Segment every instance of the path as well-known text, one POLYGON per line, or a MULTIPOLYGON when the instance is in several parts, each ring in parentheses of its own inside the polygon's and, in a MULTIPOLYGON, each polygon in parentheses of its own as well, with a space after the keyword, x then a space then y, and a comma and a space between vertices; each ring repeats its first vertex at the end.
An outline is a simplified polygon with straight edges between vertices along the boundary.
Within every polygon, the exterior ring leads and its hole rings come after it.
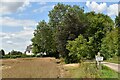
POLYGON ((118 72, 120 72, 120 64, 113 63, 107 62, 102 62, 102 64, 118 72))

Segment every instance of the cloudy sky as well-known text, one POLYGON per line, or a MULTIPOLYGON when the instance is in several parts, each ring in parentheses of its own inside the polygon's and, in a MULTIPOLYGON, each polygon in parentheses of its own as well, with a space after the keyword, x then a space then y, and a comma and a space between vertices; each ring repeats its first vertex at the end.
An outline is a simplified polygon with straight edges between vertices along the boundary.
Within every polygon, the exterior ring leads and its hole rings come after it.
MULTIPOLYGON (((27 45, 31 44, 31 41, 30 41, 33 36, 33 33, 35 28, 37 24, 40 20, 44 20, 48 22, 49 19, 48 16, 49 11, 53 9, 53 7, 59 2, 38 2, 31 2, 27 0, 25 0, 21 2, 16 2, 13 0, 15 2, 7 2, 10 0, 2 0, 1 4, 0 5, 0 13, 2 13, 2 15, 0 15, 0 34, 0 40, 2 44, 0 44, 0 48, 4 49, 6 53, 7 52, 8 52, 14 49, 14 50, 18 50, 24 52, 27 45)), ((118 2, 100 2, 90 1, 86 1, 84 2, 61 2, 61 3, 73 5, 77 5, 81 7, 84 7, 85 11, 86 12, 95 11, 97 13, 103 13, 110 16, 114 21, 115 16, 118 15, 118 2)))

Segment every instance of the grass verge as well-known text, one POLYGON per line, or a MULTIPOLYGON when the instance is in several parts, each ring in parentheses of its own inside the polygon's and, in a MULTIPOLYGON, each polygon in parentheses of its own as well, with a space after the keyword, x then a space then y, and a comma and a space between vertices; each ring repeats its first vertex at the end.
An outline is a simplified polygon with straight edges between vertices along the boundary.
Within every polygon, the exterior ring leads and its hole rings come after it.
POLYGON ((120 58, 120 57, 114 56, 116 57, 111 58, 105 61, 108 62, 120 64, 120 60, 119 62, 120 58))
POLYGON ((118 74, 120 74, 120 73, 118 73, 105 66, 102 65, 102 69, 100 70, 97 69, 95 63, 81 63, 79 67, 78 68, 72 67, 66 68, 69 72, 69 76, 66 77, 75 78, 118 78, 118 74))

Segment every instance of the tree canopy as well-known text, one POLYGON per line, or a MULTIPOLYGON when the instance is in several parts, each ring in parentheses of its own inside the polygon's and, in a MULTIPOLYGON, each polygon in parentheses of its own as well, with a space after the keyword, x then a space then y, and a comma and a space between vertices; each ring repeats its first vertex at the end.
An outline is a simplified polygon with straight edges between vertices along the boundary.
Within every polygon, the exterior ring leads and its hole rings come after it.
POLYGON ((117 51, 118 45, 117 46, 118 40, 117 41, 118 33, 117 35, 118 29, 114 27, 114 26, 116 22, 116 25, 119 25, 119 16, 115 18, 115 23, 113 21, 110 17, 104 14, 100 13, 90 12, 86 13, 84 12, 84 8, 82 8, 76 5, 70 6, 72 5, 67 5, 58 3, 58 4, 54 6, 54 7, 50 12, 49 10, 48 18, 49 16, 49 21, 48 23, 44 21, 45 20, 39 22, 34 32, 34 36, 32 39, 32 43, 33 47, 32 51, 36 54, 36 53, 45 52, 48 54, 53 54, 51 53, 59 54, 59 57, 63 57, 67 63, 74 62, 78 62, 82 59, 85 58, 92 59, 94 58, 96 53, 100 51, 102 52, 103 56, 105 56, 107 59, 106 55, 118 55, 117 51), (114 48, 112 48, 113 46, 111 45, 114 45, 114 48))
POLYGON ((13 50, 12 51, 7 54, 9 55, 22 55, 22 52, 13 50))

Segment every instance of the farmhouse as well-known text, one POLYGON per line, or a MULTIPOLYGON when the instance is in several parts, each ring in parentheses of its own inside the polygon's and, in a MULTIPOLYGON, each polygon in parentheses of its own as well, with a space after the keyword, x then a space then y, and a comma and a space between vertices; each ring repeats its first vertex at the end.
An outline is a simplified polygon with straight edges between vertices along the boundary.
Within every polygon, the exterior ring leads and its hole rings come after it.
POLYGON ((32 45, 31 45, 27 46, 27 47, 25 51, 25 54, 28 55, 34 55, 32 52, 32 45))
MULTIPOLYGON (((34 55, 34 53, 32 53, 32 45, 31 45, 27 46, 27 47, 25 51, 25 54, 28 55, 34 55)), ((47 53, 45 52, 41 52, 36 54, 38 56, 43 55, 47 55, 47 53)))

